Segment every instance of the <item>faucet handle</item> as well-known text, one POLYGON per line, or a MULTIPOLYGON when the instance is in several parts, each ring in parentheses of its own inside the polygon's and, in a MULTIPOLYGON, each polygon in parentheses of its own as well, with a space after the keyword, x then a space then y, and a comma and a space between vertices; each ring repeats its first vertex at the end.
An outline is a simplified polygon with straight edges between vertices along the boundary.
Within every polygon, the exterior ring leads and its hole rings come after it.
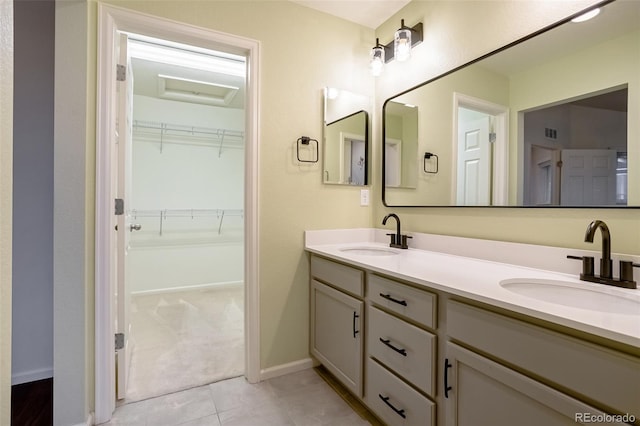
POLYGON ((401 235, 401 248, 404 249, 408 249, 408 241, 406 240, 413 238, 412 236, 406 235, 401 235))
POLYGON ((390 236, 390 246, 393 247, 397 245, 398 244, 396 241, 396 234, 394 233, 387 233, 386 235, 390 236))
POLYGON ((590 256, 579 256, 567 255, 568 259, 578 260, 582 260, 582 269, 581 278, 587 276, 594 276, 594 257, 590 256))
POLYGON ((633 263, 632 261, 626 261, 620 260, 620 281, 627 281, 632 283, 634 282, 633 275, 633 267, 640 267, 640 264, 633 263))

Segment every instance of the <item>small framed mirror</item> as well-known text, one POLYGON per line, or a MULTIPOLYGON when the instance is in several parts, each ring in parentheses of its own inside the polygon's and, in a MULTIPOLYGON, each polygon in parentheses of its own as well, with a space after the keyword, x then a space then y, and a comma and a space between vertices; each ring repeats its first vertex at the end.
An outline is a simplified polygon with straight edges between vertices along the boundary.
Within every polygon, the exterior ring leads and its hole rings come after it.
POLYGON ((324 91, 323 172, 323 183, 328 184, 354 185, 363 186, 368 184, 369 152, 369 111, 371 101, 369 97, 342 90, 326 87, 324 91))

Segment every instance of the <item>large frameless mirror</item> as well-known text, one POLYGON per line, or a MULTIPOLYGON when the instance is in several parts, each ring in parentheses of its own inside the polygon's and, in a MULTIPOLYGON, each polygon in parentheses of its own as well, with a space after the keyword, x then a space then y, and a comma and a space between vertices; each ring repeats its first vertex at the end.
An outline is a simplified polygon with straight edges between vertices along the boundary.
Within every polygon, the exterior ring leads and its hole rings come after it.
POLYGON ((568 19, 547 30, 460 67, 387 100, 383 107, 383 200, 386 206, 481 206, 640 207, 640 126, 637 119, 640 115, 640 2, 619 0, 602 7, 599 16, 586 22, 575 23, 568 19))
POLYGON ((363 186, 368 184, 369 123, 370 97, 353 93, 348 91, 325 87, 324 92, 323 173, 323 183, 330 184, 357 185, 363 186))

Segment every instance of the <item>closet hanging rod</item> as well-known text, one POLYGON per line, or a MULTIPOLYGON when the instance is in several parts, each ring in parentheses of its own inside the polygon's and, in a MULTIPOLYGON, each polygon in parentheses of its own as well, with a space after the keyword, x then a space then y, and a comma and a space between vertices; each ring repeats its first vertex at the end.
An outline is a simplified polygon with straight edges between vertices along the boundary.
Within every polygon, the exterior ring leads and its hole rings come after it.
POLYGON ((206 217, 215 218, 219 221, 218 226, 218 234, 221 234, 224 217, 236 216, 237 217, 244 217, 244 209, 174 209, 152 210, 142 210, 132 209, 130 213, 134 220, 141 218, 154 218, 159 219, 159 235, 162 236, 164 227, 164 221, 169 218, 193 218, 206 217))
POLYGON ((174 217, 188 217, 192 218, 201 217, 211 217, 220 218, 224 216, 230 217, 231 216, 237 216, 242 217, 244 213, 243 209, 168 209, 142 210, 132 209, 131 214, 134 218, 143 217, 157 217, 161 216, 165 218, 174 217))

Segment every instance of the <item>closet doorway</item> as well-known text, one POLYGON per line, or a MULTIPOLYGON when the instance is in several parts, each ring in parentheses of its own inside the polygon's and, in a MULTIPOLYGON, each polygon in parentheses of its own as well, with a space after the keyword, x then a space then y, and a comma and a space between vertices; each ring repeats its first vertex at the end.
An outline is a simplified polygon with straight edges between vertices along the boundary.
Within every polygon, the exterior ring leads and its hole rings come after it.
POLYGON ((118 387, 118 398, 130 402, 174 392, 244 374, 244 138, 246 59, 241 56, 175 43, 130 33, 126 35, 126 47, 132 96, 128 108, 131 119, 127 131, 131 142, 124 161, 131 168, 118 174, 126 180, 128 204, 125 208, 130 230, 125 248, 126 266, 124 308, 129 314, 122 317, 128 349, 123 352, 126 388, 118 387))
POLYGON ((191 367, 197 382, 185 383, 168 375, 171 356, 157 346, 148 349, 156 364, 147 370, 158 378, 152 395, 129 397, 130 401, 222 379, 210 374, 211 365, 195 367, 193 357, 199 344, 207 360, 215 362, 217 352, 233 328, 243 330, 239 353, 233 357, 241 366, 224 369, 226 376, 244 375, 251 384, 260 380, 258 257, 258 145, 259 42, 102 4, 98 6, 98 73, 96 175, 96 279, 95 296, 96 332, 95 423, 108 422, 119 398, 127 402, 127 379, 134 380, 135 350, 146 339, 161 346, 169 328, 174 334, 168 337, 174 350, 181 350, 179 376, 187 376, 191 367), (137 56, 135 43, 171 49, 181 58, 173 64, 167 51, 146 60, 161 63, 168 67, 154 73, 155 96, 133 90, 136 84, 144 86, 144 77, 135 78, 137 56), (196 72, 203 56, 216 58, 219 67, 207 72, 234 75, 222 62, 241 64, 244 73, 239 84, 214 79, 204 74, 181 74, 181 67, 196 72), (233 295, 224 312, 205 313, 205 321, 195 315, 206 302, 205 292, 235 292, 240 286, 241 296, 233 295), (141 325, 136 328, 134 315, 145 310, 148 306, 146 313, 162 320, 166 328, 143 337, 141 325), (234 101, 244 102, 240 115, 232 109, 234 101), (233 325, 223 323, 222 316, 241 320, 233 325), (175 337, 185 330, 188 340, 179 342, 175 337), (156 301, 135 301, 143 296, 154 296, 156 301), (169 298, 185 288, 192 293, 169 298), (204 340, 214 335, 221 339, 214 342, 204 340), (158 105, 171 100, 170 107, 158 105))

